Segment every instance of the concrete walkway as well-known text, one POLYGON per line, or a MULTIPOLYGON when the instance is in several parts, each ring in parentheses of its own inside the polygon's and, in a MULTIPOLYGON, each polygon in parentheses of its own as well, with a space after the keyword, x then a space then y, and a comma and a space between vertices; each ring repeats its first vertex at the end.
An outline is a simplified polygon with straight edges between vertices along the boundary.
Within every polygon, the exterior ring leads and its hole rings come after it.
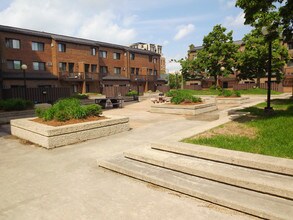
MULTIPOLYGON (((157 114, 148 112, 151 102, 147 100, 132 105, 128 105, 124 108, 105 111, 104 115, 122 115, 130 117, 130 126, 133 130, 109 137, 93 140, 51 150, 44 149, 27 144, 9 135, 9 125, 0 125, 0 219, 106 219, 246 219, 251 219, 252 217, 219 206, 135 180, 106 170, 97 166, 96 160, 118 154, 132 148, 139 148, 148 143, 168 138, 179 139, 184 136, 222 123, 228 120, 226 113, 228 108, 224 106, 220 109, 221 117, 217 121, 187 119, 183 116, 157 114)), ((256 98, 253 102, 263 101, 264 97, 256 98)))

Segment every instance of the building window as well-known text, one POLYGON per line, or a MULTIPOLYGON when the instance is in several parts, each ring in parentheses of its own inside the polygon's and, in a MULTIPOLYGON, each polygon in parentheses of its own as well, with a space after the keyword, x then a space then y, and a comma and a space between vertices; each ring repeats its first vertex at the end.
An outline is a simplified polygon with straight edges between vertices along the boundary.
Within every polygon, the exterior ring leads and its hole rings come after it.
POLYGON ((157 73, 157 70, 154 70, 154 74, 156 77, 157 73))
POLYGON ((290 59, 287 64, 288 67, 292 67, 293 65, 293 59, 290 59))
POLYGON ((90 68, 90 64, 84 64, 84 69, 85 73, 88 73, 90 68))
POLYGON ((33 70, 40 71, 45 71, 45 63, 43 62, 33 62, 33 70))
POLYGON ((19 60, 7 60, 7 67, 8 69, 19 70, 21 69, 21 61, 19 60))
POLYGON ((134 75, 135 73, 135 68, 131 68, 131 75, 134 75))
POLYGON ((95 56, 96 54, 96 48, 91 48, 91 55, 95 56))
POLYGON ((58 51, 61 52, 66 52, 66 45, 62 43, 58 43, 58 51))
POLYGON ((97 71, 97 65, 93 64, 91 66, 91 72, 96 73, 97 71))
POLYGON ((6 46, 7 48, 20 49, 20 40, 14 39, 6 38, 6 46))
POLYGON ((107 58, 107 51, 99 51, 99 57, 103 58, 107 58))
POLYGON ((152 62, 152 56, 149 56, 149 62, 152 62))
POLYGON ((156 58, 154 58, 153 61, 153 63, 157 63, 158 59, 156 58))
POLYGON ((113 59, 120 60, 120 53, 118 53, 114 52, 113 55, 113 59))
POLYGON ((120 75, 121 73, 121 68, 119 67, 114 67, 114 74, 120 75))
POLYGON ((136 68, 136 75, 139 75, 139 68, 136 68))
MULTIPOLYGON (((69 73, 73 73, 74 71, 74 63, 70 63, 68 64, 69 68, 69 73)), ((65 69, 66 69, 66 68, 65 67, 65 69)))
POLYGON ((149 74, 150 75, 154 74, 153 73, 152 69, 150 69, 148 70, 149 74))
POLYGON ((63 71, 62 72, 66 71, 66 63, 64 62, 60 62, 59 65, 59 71, 63 71))
POLYGON ((100 66, 100 73, 105 73, 103 74, 108 73, 108 67, 106 66, 100 66))
POLYGON ((291 50, 293 49, 293 42, 289 42, 291 43, 288 43, 288 49, 291 50))
POLYGON ((135 58, 135 54, 134 53, 130 53, 130 60, 134 60, 135 58))
POLYGON ((32 50, 35 51, 44 51, 44 43, 38 42, 32 42, 32 50))

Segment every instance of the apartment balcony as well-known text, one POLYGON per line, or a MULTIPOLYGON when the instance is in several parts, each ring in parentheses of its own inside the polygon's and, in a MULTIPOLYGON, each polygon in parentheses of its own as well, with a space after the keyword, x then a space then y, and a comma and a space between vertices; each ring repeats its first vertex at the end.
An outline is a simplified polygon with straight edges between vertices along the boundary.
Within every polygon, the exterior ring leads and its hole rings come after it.
POLYGON ((88 73, 74 72, 70 72, 62 71, 64 72, 59 72, 59 77, 61 80, 68 81, 94 81, 99 80, 99 74, 97 73, 88 73))

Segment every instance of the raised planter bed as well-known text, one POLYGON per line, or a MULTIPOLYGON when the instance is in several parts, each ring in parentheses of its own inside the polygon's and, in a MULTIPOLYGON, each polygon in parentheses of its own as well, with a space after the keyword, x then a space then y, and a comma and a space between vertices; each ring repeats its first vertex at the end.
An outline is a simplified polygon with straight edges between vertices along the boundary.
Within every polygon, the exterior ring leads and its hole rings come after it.
POLYGON ((157 113, 177 114, 184 115, 196 115, 208 112, 215 111, 218 109, 215 103, 207 103, 188 105, 178 105, 166 103, 167 104, 160 104, 152 105, 151 108, 150 112, 157 113))
POLYGON ((31 121, 34 118, 16 119, 11 121, 11 131, 12 135, 13 135, 39 145, 48 149, 76 143, 83 141, 89 140, 111 135, 125 131, 129 131, 129 118, 125 117, 115 116, 110 116, 109 118, 101 120, 61 126, 55 127, 31 121))
POLYGON ((247 103, 249 101, 249 97, 217 97, 216 100, 217 104, 240 104, 247 103))

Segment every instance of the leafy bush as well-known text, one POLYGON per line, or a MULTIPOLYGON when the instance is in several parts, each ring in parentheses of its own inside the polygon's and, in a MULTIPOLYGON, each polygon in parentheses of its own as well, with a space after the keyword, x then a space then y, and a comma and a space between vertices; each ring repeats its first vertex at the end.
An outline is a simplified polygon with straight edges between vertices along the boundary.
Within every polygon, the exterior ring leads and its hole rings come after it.
POLYGON ((45 121, 54 120, 54 119, 58 121, 66 121, 72 119, 79 119, 86 118, 90 116, 98 116, 102 113, 102 109, 101 106, 93 104, 92 105, 82 106, 79 100, 78 99, 70 98, 66 98, 68 99, 63 99, 56 102, 53 106, 48 109, 43 109, 37 108, 36 111, 36 115, 40 118, 44 119, 45 121))
POLYGON ((221 87, 219 86, 213 85, 208 88, 211 90, 221 90, 221 87))
POLYGON ((34 107, 34 103, 33 102, 29 100, 19 99, 9 99, 5 100, 0 100, 0 109, 1 109, 5 111, 24 110, 27 109, 32 109, 34 107))
POLYGON ((241 95, 239 91, 235 91, 222 89, 219 93, 218 96, 231 97, 241 97, 241 95))
POLYGON ((138 95, 138 92, 134 90, 130 91, 125 95, 128 96, 134 96, 138 95))
POLYGON ((71 98, 82 99, 87 99, 89 95, 87 94, 82 94, 79 93, 72 95, 71 98))
POLYGON ((189 93, 185 91, 179 90, 172 90, 165 94, 169 97, 173 97, 171 99, 171 103, 178 104, 183 103, 181 102, 195 103, 203 101, 199 97, 195 97, 189 93))

